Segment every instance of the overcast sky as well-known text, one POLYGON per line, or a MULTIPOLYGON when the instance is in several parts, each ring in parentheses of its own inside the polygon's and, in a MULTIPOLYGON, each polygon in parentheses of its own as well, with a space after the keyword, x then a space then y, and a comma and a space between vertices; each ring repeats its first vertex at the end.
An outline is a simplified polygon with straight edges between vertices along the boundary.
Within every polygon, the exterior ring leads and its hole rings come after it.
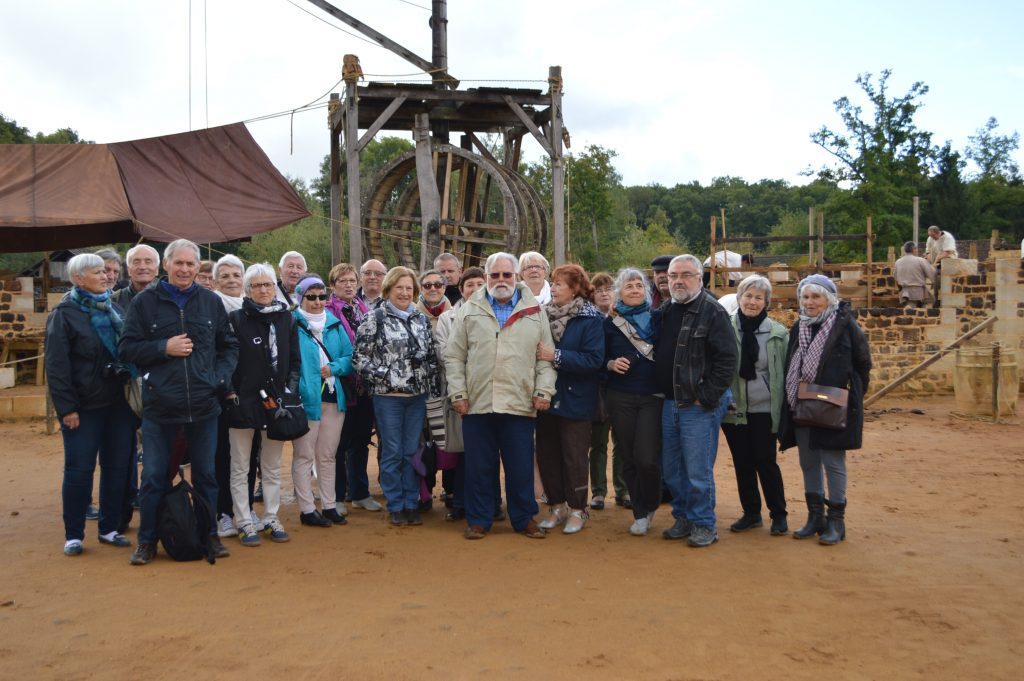
MULTIPOLYGON (((891 68, 890 93, 902 96, 916 80, 931 87, 915 120, 940 144, 948 139, 959 150, 990 115, 998 118, 1003 135, 1024 129, 1024 50, 1019 33, 1024 21, 1024 4, 978 0, 973 2, 874 0, 850 3, 816 1, 562 0, 449 0, 449 67, 467 88, 486 84, 473 80, 541 80, 504 86, 545 88, 549 65, 562 65, 565 85, 564 117, 576 152, 593 143, 615 150, 625 184, 708 182, 721 175, 806 182, 800 171, 829 162, 829 155, 809 142, 809 134, 823 125, 840 129, 833 100, 858 94, 856 74, 891 68)), ((0 112, 36 133, 72 126, 84 139, 110 143, 235 122, 299 107, 325 95, 339 79, 343 54, 358 54, 365 74, 413 74, 417 69, 392 53, 338 30, 341 24, 304 0, 63 0, 5 1, 0 24, 0 112)), ((325 108, 248 125, 255 137, 281 172, 309 179, 329 149, 325 108)), ((426 58, 430 58, 429 0, 334 0, 334 4, 426 58)), ((374 80, 417 80, 420 75, 374 80)))

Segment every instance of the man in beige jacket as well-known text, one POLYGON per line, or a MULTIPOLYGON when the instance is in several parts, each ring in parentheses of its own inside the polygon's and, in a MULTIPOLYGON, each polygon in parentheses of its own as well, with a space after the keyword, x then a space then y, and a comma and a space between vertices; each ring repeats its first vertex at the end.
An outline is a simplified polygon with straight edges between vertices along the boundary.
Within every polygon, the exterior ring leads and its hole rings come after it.
POLYGON ((486 287, 473 294, 458 311, 445 352, 448 393, 454 409, 463 416, 466 477, 465 489, 466 539, 481 539, 492 526, 495 505, 494 492, 499 476, 499 460, 504 466, 508 515, 514 530, 531 538, 542 538, 544 533, 532 518, 538 513, 533 484, 534 429, 536 412, 548 409, 555 390, 556 373, 551 364, 536 358, 538 343, 553 345, 547 316, 527 286, 517 281, 518 260, 510 253, 491 254, 485 265, 486 287))
POLYGON ((935 274, 935 268, 925 259, 917 255, 917 245, 910 240, 903 245, 904 255, 895 262, 895 279, 900 288, 900 300, 903 305, 909 307, 924 307, 931 302, 931 287, 935 274))

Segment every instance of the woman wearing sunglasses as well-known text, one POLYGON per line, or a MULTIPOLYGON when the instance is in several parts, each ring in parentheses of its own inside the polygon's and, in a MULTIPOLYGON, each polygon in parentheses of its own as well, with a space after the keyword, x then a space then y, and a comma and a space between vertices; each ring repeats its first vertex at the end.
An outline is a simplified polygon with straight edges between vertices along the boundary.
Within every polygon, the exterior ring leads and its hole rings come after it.
POLYGON ((293 442, 292 476, 300 512, 300 522, 305 525, 324 527, 346 524, 345 516, 338 511, 335 484, 337 450, 345 418, 346 401, 341 378, 352 372, 352 346, 340 320, 325 308, 329 295, 322 279, 317 275, 308 273, 295 287, 301 302, 293 314, 297 322, 301 361, 300 394, 310 427, 309 432, 293 442), (313 466, 315 460, 322 511, 317 512, 313 492, 313 466))

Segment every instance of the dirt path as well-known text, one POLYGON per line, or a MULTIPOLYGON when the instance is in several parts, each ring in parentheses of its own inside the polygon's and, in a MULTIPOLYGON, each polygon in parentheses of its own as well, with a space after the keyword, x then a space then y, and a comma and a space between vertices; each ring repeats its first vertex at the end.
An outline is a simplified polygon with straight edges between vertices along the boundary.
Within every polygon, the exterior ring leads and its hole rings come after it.
MULTIPOLYGON (((731 535, 726 527, 740 513, 731 463, 723 438, 717 469, 720 543, 699 551, 659 538, 671 517, 663 505, 651 536, 636 539, 625 532, 632 517, 620 508, 596 512, 583 534, 533 541, 514 535, 506 524, 483 541, 469 542, 435 510, 420 528, 390 529, 379 515, 354 509, 349 526, 325 530, 300 526, 294 504, 281 509, 293 541, 249 550, 228 539, 233 555, 213 566, 160 559, 143 569, 128 566, 129 551, 98 545, 90 523, 83 557, 65 559, 60 515, 61 441, 43 433, 42 423, 0 425, 0 679, 158 679, 191 676, 214 679, 609 679, 624 680, 745 679, 1020 679, 1024 646, 1024 427, 954 419, 951 397, 922 402, 884 401, 880 407, 898 409, 867 424, 864 451, 850 455, 848 541, 834 548, 769 536, 766 529, 731 535)), ((794 449, 781 458, 794 527, 803 522, 802 485, 794 449)))

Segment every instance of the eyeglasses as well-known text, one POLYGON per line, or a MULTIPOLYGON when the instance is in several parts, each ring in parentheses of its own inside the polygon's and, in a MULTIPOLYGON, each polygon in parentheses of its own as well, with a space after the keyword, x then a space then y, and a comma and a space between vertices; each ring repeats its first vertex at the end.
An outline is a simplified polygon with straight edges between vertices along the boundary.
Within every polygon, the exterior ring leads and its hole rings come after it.
POLYGON ((325 301, 329 299, 329 295, 325 294, 307 294, 303 297, 309 301, 318 301, 316 300, 325 301))
POLYGON ((533 265, 528 265, 523 268, 524 272, 526 270, 539 269, 543 270, 547 269, 542 265, 538 264, 531 264, 533 265))
POLYGON ((369 276, 376 277, 384 277, 386 274, 386 272, 369 270, 361 273, 365 277, 369 276))
POLYGON ((443 289, 446 285, 442 282, 434 282, 432 283, 424 283, 421 285, 423 289, 443 289))
POLYGON ((275 287, 276 283, 272 282, 255 282, 250 284, 250 289, 258 289, 271 288, 275 287))
POLYGON ((702 276, 694 272, 685 272, 674 275, 669 275, 669 279, 693 279, 702 276))
POLYGON ((511 279, 515 276, 513 272, 490 272, 488 274, 489 278, 493 280, 504 279, 511 279))

